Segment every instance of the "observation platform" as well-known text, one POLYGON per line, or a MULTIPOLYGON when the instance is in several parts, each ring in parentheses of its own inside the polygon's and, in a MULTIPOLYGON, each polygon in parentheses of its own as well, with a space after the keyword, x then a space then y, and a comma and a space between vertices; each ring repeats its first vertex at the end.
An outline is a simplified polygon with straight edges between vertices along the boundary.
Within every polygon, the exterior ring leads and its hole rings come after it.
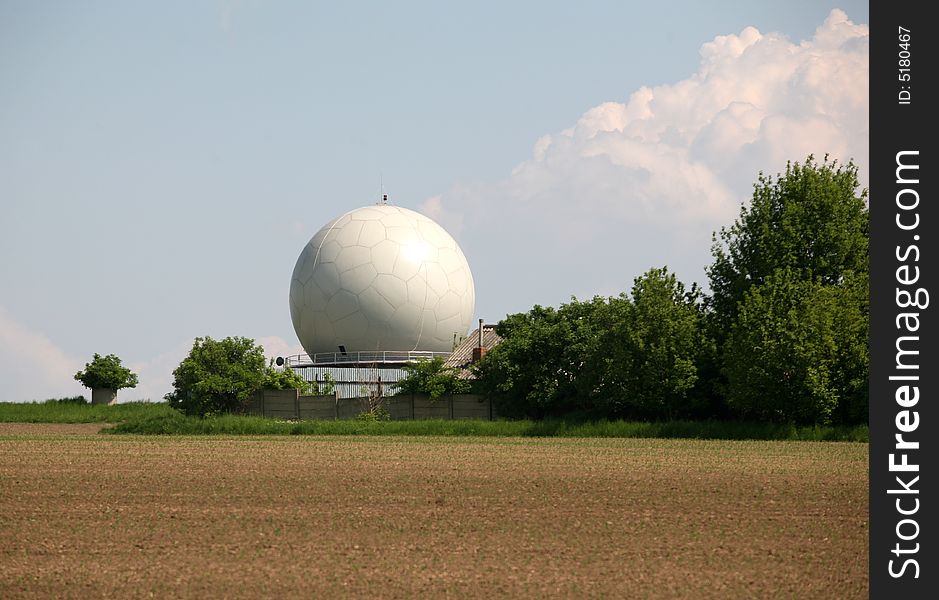
POLYGON ((373 352, 349 352, 345 353, 337 352, 317 353, 312 355, 306 354, 301 354, 284 357, 284 366, 294 369, 309 367, 354 367, 393 368, 421 360, 431 359, 439 357, 445 360, 450 356, 451 352, 411 351, 375 351, 373 352))

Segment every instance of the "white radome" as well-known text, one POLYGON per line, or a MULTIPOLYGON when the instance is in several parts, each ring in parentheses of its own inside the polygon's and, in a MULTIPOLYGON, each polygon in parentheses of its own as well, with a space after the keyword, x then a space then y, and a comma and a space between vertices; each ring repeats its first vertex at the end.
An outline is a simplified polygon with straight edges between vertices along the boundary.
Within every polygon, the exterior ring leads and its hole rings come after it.
POLYGON ((290 289, 290 311, 296 333, 306 353, 341 352, 340 345, 348 352, 405 351, 451 351, 455 336, 460 338, 467 333, 474 315, 475 295, 473 278, 465 256, 456 242, 439 224, 419 213, 392 205, 372 205, 352 210, 328 223, 315 234, 300 254, 293 272, 290 289))

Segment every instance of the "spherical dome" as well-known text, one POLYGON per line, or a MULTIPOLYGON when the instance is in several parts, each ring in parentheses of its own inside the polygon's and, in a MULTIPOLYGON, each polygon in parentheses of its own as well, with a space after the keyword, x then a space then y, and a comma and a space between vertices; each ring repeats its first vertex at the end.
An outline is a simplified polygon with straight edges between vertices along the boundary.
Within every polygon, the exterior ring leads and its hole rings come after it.
POLYGON ((300 254, 293 272, 290 289, 290 312, 297 336, 308 354, 328 352, 421 351, 451 351, 455 335, 467 334, 474 314, 475 295, 473 278, 465 257, 455 240, 439 225, 424 215, 397 206, 375 205, 352 210, 328 223, 315 234, 300 254))

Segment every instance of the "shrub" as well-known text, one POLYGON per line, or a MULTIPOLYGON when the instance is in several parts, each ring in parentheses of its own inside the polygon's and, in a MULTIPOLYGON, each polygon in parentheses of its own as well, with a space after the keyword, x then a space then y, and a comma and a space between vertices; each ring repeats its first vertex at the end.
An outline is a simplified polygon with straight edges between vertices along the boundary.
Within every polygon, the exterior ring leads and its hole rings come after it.
POLYGON ((389 412, 380 405, 369 410, 364 411, 355 416, 355 420, 363 422, 374 423, 391 420, 391 416, 389 412))
POLYGON ((267 389, 283 390, 290 389, 297 389, 303 394, 311 394, 318 393, 318 386, 314 383, 309 382, 304 379, 293 370, 289 368, 284 368, 279 371, 270 366, 266 373, 262 388, 267 389))
POLYGON ((88 400, 83 396, 73 396, 75 397, 55 398, 51 398, 44 401, 43 404, 48 405, 84 405, 88 404, 88 400))
POLYGON ((322 381, 308 381, 288 367, 280 370, 270 367, 265 377, 263 388, 276 390, 297 389, 303 395, 332 395, 335 391, 335 379, 327 372, 322 381))
POLYGON ((326 373, 322 382, 312 382, 312 394, 331 395, 335 393, 335 379, 328 373, 326 373))

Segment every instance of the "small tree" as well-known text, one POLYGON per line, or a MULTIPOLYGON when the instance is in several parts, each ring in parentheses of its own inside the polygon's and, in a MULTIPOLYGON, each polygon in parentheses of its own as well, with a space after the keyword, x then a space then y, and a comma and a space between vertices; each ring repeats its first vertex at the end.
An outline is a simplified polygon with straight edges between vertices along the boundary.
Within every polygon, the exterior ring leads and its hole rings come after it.
POLYGON ((471 386, 468 381, 459 377, 459 371, 454 368, 445 366, 443 358, 435 357, 429 360, 422 360, 404 365, 403 369, 406 373, 406 377, 398 382, 399 391, 405 393, 417 393, 428 394, 432 401, 442 396, 469 392, 471 386))
POLYGON ((267 366, 262 347, 255 344, 254 340, 242 337, 230 337, 220 340, 198 337, 195 341, 189 354, 174 371, 174 391, 164 396, 171 406, 191 415, 205 416, 227 412, 243 412, 253 395, 271 380, 272 369, 267 366))
POLYGON ((360 386, 360 399, 364 399, 366 404, 365 410, 357 415, 357 419, 371 421, 389 420, 391 416, 386 406, 386 398, 382 384, 381 379, 380 371, 377 363, 372 363, 369 369, 370 373, 366 377, 369 382, 360 386))
POLYGON ((137 375, 127 368, 122 366, 120 358, 113 354, 102 357, 99 353, 95 353, 91 362, 86 364, 84 370, 77 372, 74 378, 90 389, 119 389, 136 387, 138 380, 137 375))
POLYGON ((322 381, 311 382, 311 393, 315 395, 331 395, 335 394, 335 386, 336 382, 330 373, 325 373, 322 381))

